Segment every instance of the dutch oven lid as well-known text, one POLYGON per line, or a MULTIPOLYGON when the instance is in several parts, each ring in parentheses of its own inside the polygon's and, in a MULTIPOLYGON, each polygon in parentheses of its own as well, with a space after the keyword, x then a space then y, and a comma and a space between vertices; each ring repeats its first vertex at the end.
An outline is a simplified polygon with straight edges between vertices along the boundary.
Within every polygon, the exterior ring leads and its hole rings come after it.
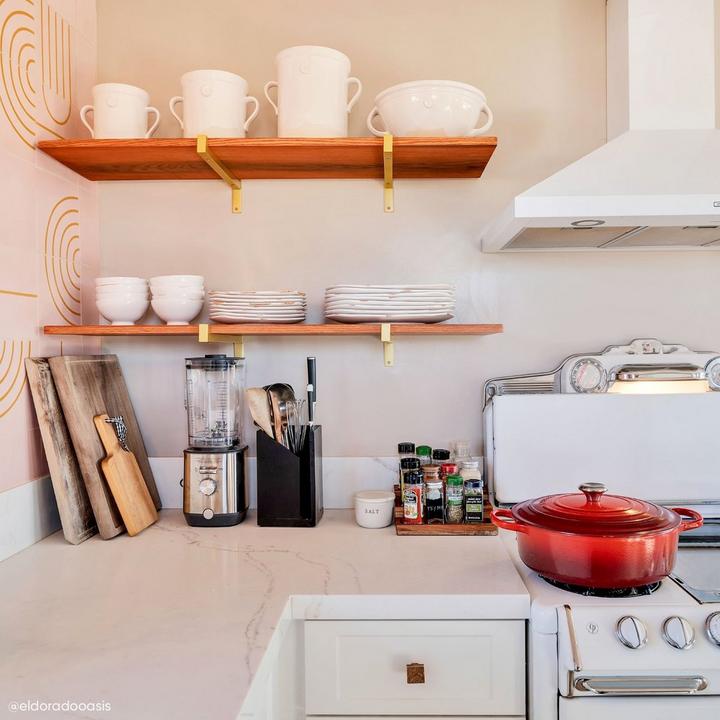
POLYGON ((518 503, 512 509, 513 516, 519 523, 561 532, 586 535, 631 536, 640 533, 648 533, 669 530, 680 526, 681 518, 675 512, 643 500, 617 495, 606 494, 606 487, 601 483, 586 483, 579 487, 581 492, 551 495, 518 503))

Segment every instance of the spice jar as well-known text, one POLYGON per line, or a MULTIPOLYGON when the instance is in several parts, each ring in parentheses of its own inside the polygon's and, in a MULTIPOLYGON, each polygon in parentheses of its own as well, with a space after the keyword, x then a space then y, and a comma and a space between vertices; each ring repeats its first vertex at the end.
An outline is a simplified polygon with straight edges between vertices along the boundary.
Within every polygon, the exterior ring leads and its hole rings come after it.
POLYGON ((445 449, 437 448, 432 451, 432 459, 433 463, 439 465, 450 460, 450 454, 449 450, 445 449))
POLYGON ((458 474, 458 468, 457 464, 449 462, 444 462, 440 467, 440 478, 444 483, 449 475, 458 474))
POLYGON ((453 445, 454 449, 453 458, 455 462, 460 465, 466 460, 470 459, 469 447, 469 443, 466 441, 456 441, 453 445))
POLYGON ((408 473, 410 472, 419 470, 420 466, 419 460, 415 456, 411 457, 405 457, 400 460, 400 479, 401 497, 404 490, 404 484, 408 473))
POLYGON ((420 462, 422 467, 426 465, 431 464, 432 460, 431 458, 432 450, 430 446, 426 445, 418 445, 416 448, 416 455, 420 462))
POLYGON ((436 465, 426 465, 423 469, 425 488, 425 519, 428 524, 439 523, 444 523, 445 507, 443 483, 439 476, 440 468, 436 465))
POLYGON ((463 522, 464 515, 463 500, 463 478, 457 474, 452 474, 447 476, 446 481, 446 523, 459 524, 463 522))
POLYGON ((422 524, 424 519, 423 494, 423 473, 418 470, 408 470, 404 476, 404 488, 402 496, 403 500, 403 515, 404 523, 409 524, 422 524))
POLYGON ((484 519, 484 510, 483 479, 470 479, 464 481, 464 508, 465 522, 470 523, 482 523, 484 519))
MULTIPOLYGON (((398 443, 398 454, 400 469, 403 459, 411 458, 415 458, 415 447, 414 443, 406 442, 398 443)), ((401 484, 402 482, 401 478, 400 480, 401 484)), ((400 475, 402 474, 400 471, 400 475)))

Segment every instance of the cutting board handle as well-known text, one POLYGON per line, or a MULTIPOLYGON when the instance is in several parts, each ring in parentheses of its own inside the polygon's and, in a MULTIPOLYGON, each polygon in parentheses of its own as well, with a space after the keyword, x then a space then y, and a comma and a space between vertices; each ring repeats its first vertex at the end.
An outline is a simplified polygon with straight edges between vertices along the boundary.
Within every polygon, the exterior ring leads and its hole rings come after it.
POLYGON ((118 437, 113 424, 111 423, 108 414, 94 416, 94 422, 105 451, 109 455, 123 451, 123 448, 118 437))

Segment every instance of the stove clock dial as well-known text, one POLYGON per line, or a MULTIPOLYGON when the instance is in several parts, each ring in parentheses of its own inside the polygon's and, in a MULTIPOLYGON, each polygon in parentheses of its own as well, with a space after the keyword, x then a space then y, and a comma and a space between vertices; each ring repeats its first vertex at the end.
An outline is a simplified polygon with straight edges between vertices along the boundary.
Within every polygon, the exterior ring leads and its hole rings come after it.
POLYGON ((720 646, 720 612, 715 612, 708 616, 706 623, 706 633, 709 640, 715 645, 720 646))
POLYGON ((623 645, 631 649, 641 649, 648 641, 647 630, 643 622, 634 616, 623 616, 618 622, 616 626, 616 633, 618 638, 623 645))
POLYGON ((685 650, 691 648, 695 641, 695 633, 693 628, 689 621, 679 616, 671 616, 664 621, 662 628, 663 637, 668 644, 676 649, 685 650))
POLYGON ((573 389, 579 393, 585 393, 606 392, 608 384, 607 372, 599 362, 591 358, 584 358, 577 361, 572 368, 570 375, 570 382, 573 389))

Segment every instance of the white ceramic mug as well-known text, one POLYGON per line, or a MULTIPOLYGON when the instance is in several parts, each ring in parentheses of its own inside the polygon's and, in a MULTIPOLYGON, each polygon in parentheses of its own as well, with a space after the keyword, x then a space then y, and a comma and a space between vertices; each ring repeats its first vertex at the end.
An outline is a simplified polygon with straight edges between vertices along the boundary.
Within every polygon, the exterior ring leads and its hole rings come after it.
POLYGON ((116 139, 149 138, 157 129, 160 119, 160 112, 149 104, 149 94, 141 88, 126 84, 116 83, 103 83, 94 86, 92 90, 93 105, 84 105, 80 111, 80 119, 95 139, 116 139), (148 130, 147 126, 149 112, 155 114, 154 122, 148 130), (89 112, 93 112, 93 127, 88 123, 87 116, 89 112))
POLYGON ((278 118, 278 137, 346 137, 348 132, 348 115, 357 101, 362 91, 362 84, 358 78, 350 76, 350 61, 343 53, 330 48, 315 46, 299 46, 284 49, 276 56, 276 66, 278 81, 269 81, 264 88, 265 95, 273 107, 278 118), (273 87, 277 87, 277 103, 270 98, 269 91, 273 87), (348 102, 348 88, 354 84, 357 89, 348 102))
POLYGON ((256 98, 248 95, 248 82, 241 76, 221 70, 196 70, 184 74, 181 79, 183 95, 174 97, 169 102, 170 111, 179 123, 183 131, 183 136, 187 138, 203 134, 209 137, 245 137, 246 132, 259 111, 259 104, 256 98), (179 117, 175 110, 177 103, 183 103, 183 119, 179 117), (252 102, 256 107, 246 120, 247 105, 252 102))

